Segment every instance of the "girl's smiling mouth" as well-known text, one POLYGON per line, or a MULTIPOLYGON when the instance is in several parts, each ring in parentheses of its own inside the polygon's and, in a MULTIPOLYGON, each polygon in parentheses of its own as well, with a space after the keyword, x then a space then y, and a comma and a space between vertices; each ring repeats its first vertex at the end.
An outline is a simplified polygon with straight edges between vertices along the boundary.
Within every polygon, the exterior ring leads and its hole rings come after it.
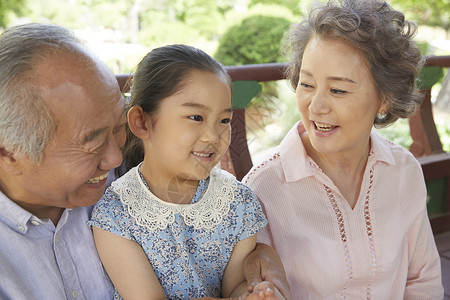
POLYGON ((208 160, 212 158, 214 154, 214 152, 200 152, 192 151, 191 153, 196 157, 200 159, 208 159, 208 160))

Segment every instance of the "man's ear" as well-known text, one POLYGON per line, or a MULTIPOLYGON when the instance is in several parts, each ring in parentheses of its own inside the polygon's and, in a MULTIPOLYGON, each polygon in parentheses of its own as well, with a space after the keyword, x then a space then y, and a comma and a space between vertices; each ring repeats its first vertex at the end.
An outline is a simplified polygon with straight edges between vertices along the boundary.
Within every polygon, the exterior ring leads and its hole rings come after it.
POLYGON ((151 122, 150 118, 143 110, 141 106, 136 105, 131 107, 128 113, 128 126, 135 136, 141 139, 145 139, 149 137, 151 126, 151 122))
POLYGON ((14 153, 8 151, 3 147, 0 144, 0 167, 3 171, 12 175, 20 175, 21 173, 18 160, 15 158, 14 153))

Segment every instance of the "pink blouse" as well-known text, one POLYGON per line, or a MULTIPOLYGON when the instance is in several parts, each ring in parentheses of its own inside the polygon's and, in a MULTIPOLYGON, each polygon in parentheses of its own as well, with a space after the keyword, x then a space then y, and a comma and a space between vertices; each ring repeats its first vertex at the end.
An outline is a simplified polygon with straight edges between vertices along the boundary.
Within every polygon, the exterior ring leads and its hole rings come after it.
POLYGON ((421 168, 418 162, 407 150, 384 139, 374 129, 371 134, 371 150, 366 167, 359 197, 353 210, 333 183, 307 154, 299 136, 305 130, 300 121, 290 131, 272 155, 252 169, 242 181, 258 195, 270 224, 258 233, 258 241, 273 246, 279 254, 283 262, 294 299, 443 299, 440 262, 426 210, 426 189, 421 168))

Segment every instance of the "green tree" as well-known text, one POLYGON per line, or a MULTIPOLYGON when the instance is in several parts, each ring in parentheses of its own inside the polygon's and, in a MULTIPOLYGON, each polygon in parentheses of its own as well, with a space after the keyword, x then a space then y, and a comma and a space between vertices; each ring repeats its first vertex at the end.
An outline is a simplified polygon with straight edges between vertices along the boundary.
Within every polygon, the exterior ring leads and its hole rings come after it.
POLYGON ((5 28, 7 27, 9 19, 9 15, 10 13, 19 14, 22 12, 25 5, 24 0, 0 0, 0 27, 5 28))
POLYGON ((251 7, 255 6, 259 4, 268 5, 277 5, 282 6, 287 8, 295 15, 301 15, 301 8, 299 4, 301 2, 297 0, 250 0, 249 7, 251 7))
MULTIPOLYGON (((262 15, 253 15, 243 20, 240 24, 230 27, 220 40, 219 45, 214 57, 225 65, 234 65, 255 64, 281 62, 285 60, 280 53, 280 48, 284 34, 290 25, 290 21, 281 17, 262 15)), ((249 123, 254 123, 252 131, 256 132, 260 130, 267 124, 274 121, 271 117, 267 118, 264 116, 275 116, 279 115, 279 103, 277 86, 276 82, 267 82, 261 83, 262 91, 251 102, 248 111, 253 111, 253 117, 249 117, 249 123)))
POLYGON ((450 36, 450 1, 448 0, 391 0, 393 6, 397 7, 403 11, 408 18, 416 20, 418 24, 444 28, 447 32, 447 36, 450 36))
POLYGON ((241 24, 233 26, 226 32, 220 40, 217 51, 214 56, 225 65, 236 65, 266 63, 279 62, 284 60, 280 54, 280 47, 283 36, 290 24, 288 20, 281 17, 266 16, 260 15, 254 15, 243 20, 241 24))

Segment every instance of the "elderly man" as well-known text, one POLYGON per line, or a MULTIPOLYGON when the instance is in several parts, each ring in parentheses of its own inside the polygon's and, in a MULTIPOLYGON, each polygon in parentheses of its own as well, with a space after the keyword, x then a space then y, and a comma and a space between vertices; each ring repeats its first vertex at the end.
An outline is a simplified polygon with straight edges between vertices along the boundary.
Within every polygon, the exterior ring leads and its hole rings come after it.
MULTIPOLYGON (((92 205, 98 201, 104 192, 108 171, 120 165, 122 161, 120 147, 124 144, 126 116, 124 102, 116 80, 109 68, 81 45, 71 32, 59 26, 38 24, 28 24, 7 29, 0 37, 0 264, 0 299, 112 299, 113 289, 97 255, 90 228, 86 224, 90 216, 92 205)), ((287 289, 281 264, 271 250, 260 246, 254 253, 248 264, 247 273, 250 278, 258 277, 259 272, 266 273, 268 279, 281 278, 280 289, 286 293, 287 289)))

